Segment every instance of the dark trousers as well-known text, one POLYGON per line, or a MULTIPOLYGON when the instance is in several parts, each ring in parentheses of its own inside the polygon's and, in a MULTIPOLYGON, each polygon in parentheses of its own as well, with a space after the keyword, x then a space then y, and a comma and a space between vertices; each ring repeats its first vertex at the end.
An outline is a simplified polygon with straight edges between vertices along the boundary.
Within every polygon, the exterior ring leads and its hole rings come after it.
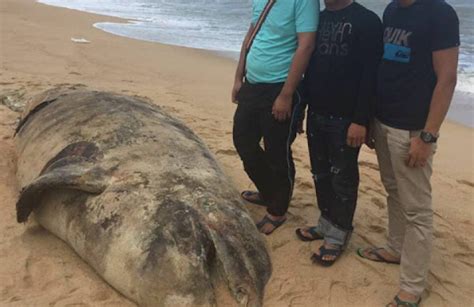
POLYGON ((313 177, 315 183, 318 206, 321 212, 321 217, 337 228, 347 233, 351 232, 353 228, 352 224, 357 202, 359 179, 358 157, 360 148, 354 148, 350 147, 346 144, 347 130, 352 121, 338 117, 317 115, 310 110, 308 114, 307 126, 308 140, 313 177))
MULTIPOLYGON (((294 117, 284 122, 280 122, 274 119, 272 112, 273 103, 281 91, 282 84, 261 84, 255 85, 245 84, 238 96, 239 103, 234 117, 233 138, 235 147, 242 161, 246 172, 255 185, 267 206, 268 213, 277 216, 282 216, 287 212, 292 195, 295 175, 295 168, 292 155, 291 146, 296 136, 296 121, 294 117), (263 149, 260 144, 263 138, 263 149)), ((295 97, 294 102, 299 103, 299 97, 295 97)))

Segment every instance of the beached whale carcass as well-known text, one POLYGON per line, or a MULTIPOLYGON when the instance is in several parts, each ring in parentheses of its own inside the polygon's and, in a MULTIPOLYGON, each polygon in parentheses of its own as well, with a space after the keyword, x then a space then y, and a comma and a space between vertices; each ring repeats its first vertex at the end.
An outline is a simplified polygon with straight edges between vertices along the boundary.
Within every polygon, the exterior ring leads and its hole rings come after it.
POLYGON ((36 97, 29 102, 16 133, 18 164, 17 176, 22 189, 17 206, 18 222, 25 222, 32 211, 42 226, 66 242, 112 286, 127 297, 143 306, 211 306, 216 304, 214 289, 220 281, 225 283, 233 296, 241 305, 261 306, 265 285, 271 273, 271 263, 263 240, 231 184, 205 146, 192 131, 157 107, 135 98, 110 93, 77 89, 53 89, 36 97))

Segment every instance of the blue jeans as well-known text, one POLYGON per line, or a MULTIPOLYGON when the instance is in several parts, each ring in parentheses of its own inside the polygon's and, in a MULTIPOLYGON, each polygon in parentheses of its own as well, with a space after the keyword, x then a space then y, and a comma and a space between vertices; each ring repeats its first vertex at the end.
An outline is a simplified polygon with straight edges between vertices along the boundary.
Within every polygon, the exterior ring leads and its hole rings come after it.
POLYGON ((312 171, 316 190, 317 201, 321 214, 317 230, 324 235, 327 243, 345 246, 353 229, 352 223, 356 207, 359 182, 358 156, 361 148, 352 148, 346 144, 348 127, 352 122, 348 119, 331 116, 324 116, 316 114, 309 109, 307 124, 308 141, 312 171))

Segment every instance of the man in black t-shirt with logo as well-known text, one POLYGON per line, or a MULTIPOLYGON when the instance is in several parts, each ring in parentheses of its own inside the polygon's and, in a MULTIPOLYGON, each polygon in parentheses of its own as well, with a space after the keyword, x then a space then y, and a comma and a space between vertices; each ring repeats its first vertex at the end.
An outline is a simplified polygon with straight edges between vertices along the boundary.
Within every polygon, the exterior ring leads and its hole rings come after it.
POLYGON ((316 48, 305 75, 304 86, 309 107, 307 121, 307 132, 312 172, 316 189, 317 202, 321 213, 316 226, 296 229, 296 234, 302 241, 325 240, 312 257, 313 261, 324 266, 330 266, 338 259, 348 242, 353 230, 352 224, 357 202, 359 181, 358 157, 361 145, 365 142, 368 124, 373 114, 373 105, 375 100, 377 69, 383 50, 382 34, 383 28, 379 16, 352 0, 325 0, 326 9, 321 13, 316 48))
POLYGON ((388 194, 388 245, 382 248, 359 249, 358 253, 362 257, 379 262, 400 263, 400 289, 394 300, 387 306, 418 306, 422 293, 426 287, 426 283, 432 246, 433 226, 433 215, 430 178, 432 174, 432 163, 440 128, 451 102, 456 83, 457 67, 460 41, 459 30, 459 21, 453 8, 443 0, 397 0, 390 3, 384 13, 384 55, 379 68, 377 97, 376 120, 374 126, 375 146, 379 162, 382 181, 388 194))

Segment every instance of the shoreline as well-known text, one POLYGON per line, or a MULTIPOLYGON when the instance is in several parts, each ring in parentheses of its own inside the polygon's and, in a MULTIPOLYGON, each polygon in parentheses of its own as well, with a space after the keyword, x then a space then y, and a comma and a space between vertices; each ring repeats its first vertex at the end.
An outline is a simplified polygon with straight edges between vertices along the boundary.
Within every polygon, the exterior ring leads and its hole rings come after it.
MULTIPOLYGON (((91 26, 99 20, 120 20, 111 17, 37 3, 33 0, 3 0, 0 4, 0 98, 10 97, 13 101, 19 101, 55 85, 85 85, 91 88, 142 97, 161 106, 165 111, 184 122, 206 143, 226 174, 230 176, 238 189, 247 189, 251 186, 232 144, 232 118, 235 107, 230 101, 230 92, 234 76, 235 62, 206 51, 142 41, 111 34, 91 26), (74 44, 70 37, 83 37, 92 42, 88 44, 74 44)), ((354 253, 358 247, 384 244, 387 224, 385 194, 379 178, 377 162, 374 152, 364 147, 361 152, 361 180, 358 208, 354 222, 355 230, 347 251, 330 270, 312 265, 309 258, 319 244, 298 242, 294 234, 295 227, 315 224, 317 212, 305 136, 299 136, 293 147, 297 173, 294 196, 289 212, 288 222, 266 239, 273 264, 273 275, 266 288, 265 306, 382 306, 392 299, 398 286, 398 268, 364 261, 354 253)), ((65 244, 32 222, 26 225, 16 224, 14 210, 19 191, 15 178, 15 152, 13 136, 18 114, 0 103, 0 252, 0 305, 32 306, 80 304, 99 306, 135 306, 110 287, 65 244)), ((435 242, 428 290, 423 300, 427 306, 472 306, 474 294, 474 221, 473 199, 474 185, 474 129, 447 121, 442 129, 439 149, 435 159, 435 173, 433 177, 435 221, 435 242)), ((264 209, 249 205, 251 216, 257 221, 264 213, 264 209)))
MULTIPOLYGON (((108 31, 100 27, 99 25, 108 23, 117 24, 141 23, 142 21, 134 19, 123 18, 110 15, 105 15, 80 9, 58 6, 40 2, 40 0, 36 0, 36 2, 43 5, 72 10, 74 11, 102 16, 108 18, 114 18, 119 20, 117 21, 97 21, 92 26, 106 33, 117 36, 126 38, 169 46, 188 49, 202 52, 206 52, 212 55, 216 55, 227 59, 231 59, 238 62, 238 51, 230 51, 214 50, 202 48, 190 47, 178 44, 166 43, 154 40, 147 40, 108 31)), ((447 120, 474 129, 474 92, 468 92, 458 88, 455 91, 451 107, 447 115, 447 120)))

